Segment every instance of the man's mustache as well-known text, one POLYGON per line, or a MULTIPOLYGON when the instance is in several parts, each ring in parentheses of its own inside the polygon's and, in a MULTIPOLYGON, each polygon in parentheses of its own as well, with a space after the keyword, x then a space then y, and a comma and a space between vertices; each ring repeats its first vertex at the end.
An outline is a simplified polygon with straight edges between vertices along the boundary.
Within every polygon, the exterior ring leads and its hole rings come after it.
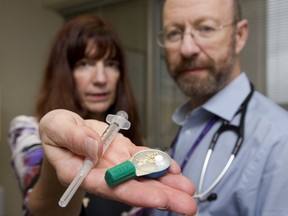
POLYGON ((204 68, 208 70, 214 70, 214 64, 213 62, 209 60, 203 61, 195 59, 182 59, 180 63, 175 67, 174 72, 174 77, 178 77, 179 76, 187 70, 191 70, 199 68, 204 68))

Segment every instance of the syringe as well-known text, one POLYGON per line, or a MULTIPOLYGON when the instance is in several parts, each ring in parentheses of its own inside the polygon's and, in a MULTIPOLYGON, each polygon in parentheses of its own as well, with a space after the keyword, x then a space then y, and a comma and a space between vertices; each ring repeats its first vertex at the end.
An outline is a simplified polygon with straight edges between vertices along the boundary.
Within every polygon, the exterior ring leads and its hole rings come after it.
MULTIPOLYGON (((128 119, 128 114, 124 111, 119 111, 114 115, 110 114, 106 116, 106 121, 110 124, 106 129, 102 135, 101 138, 103 142, 103 154, 111 142, 117 134, 120 129, 123 129, 127 130, 129 129, 131 124, 130 123, 127 119, 128 119)), ((62 207, 66 207, 69 202, 85 178, 93 167, 97 164, 98 160, 96 161, 90 158, 86 158, 80 170, 75 177, 60 199, 59 203, 58 204, 62 207)))

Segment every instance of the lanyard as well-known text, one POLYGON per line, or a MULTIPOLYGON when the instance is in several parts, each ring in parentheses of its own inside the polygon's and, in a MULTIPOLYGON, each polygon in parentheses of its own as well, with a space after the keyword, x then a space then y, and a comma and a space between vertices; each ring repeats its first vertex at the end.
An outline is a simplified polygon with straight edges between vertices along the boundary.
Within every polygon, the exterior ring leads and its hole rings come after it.
MULTIPOLYGON (((219 117, 214 115, 206 125, 197 138, 187 153, 182 164, 181 165, 181 170, 183 171, 188 161, 198 145, 199 145, 202 140, 212 127, 217 121, 219 118, 219 117)), ((174 157, 176 146, 176 144, 178 140, 179 134, 180 133, 179 131, 176 137, 173 142, 172 146, 172 150, 171 157, 174 157)))

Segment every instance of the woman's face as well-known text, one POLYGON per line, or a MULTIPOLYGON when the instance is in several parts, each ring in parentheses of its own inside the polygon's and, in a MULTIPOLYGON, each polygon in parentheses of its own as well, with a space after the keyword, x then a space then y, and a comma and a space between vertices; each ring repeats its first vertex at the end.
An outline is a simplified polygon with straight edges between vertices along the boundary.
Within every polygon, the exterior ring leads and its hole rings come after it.
MULTIPOLYGON (((74 78, 76 83, 77 90, 81 100, 82 106, 90 112, 95 116, 102 116, 109 108, 113 104, 115 100, 117 88, 117 84, 120 76, 119 66, 119 62, 109 59, 104 58, 97 61, 89 59, 81 59, 76 65, 73 71, 74 78)), ((89 51, 97 52, 96 51, 95 45, 92 50, 89 51)))

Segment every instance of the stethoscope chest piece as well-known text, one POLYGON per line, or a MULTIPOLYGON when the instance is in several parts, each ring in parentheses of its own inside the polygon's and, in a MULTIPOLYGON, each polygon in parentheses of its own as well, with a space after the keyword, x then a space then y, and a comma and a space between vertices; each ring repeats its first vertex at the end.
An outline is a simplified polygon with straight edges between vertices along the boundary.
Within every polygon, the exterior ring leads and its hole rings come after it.
POLYGON ((142 176, 150 178, 157 178, 162 176, 167 173, 171 163, 171 159, 169 155, 165 152, 158 150, 151 149, 147 150, 144 150, 137 153, 130 159, 118 165, 107 170, 105 174, 105 180, 110 187, 113 187, 129 179, 137 177, 142 176))

